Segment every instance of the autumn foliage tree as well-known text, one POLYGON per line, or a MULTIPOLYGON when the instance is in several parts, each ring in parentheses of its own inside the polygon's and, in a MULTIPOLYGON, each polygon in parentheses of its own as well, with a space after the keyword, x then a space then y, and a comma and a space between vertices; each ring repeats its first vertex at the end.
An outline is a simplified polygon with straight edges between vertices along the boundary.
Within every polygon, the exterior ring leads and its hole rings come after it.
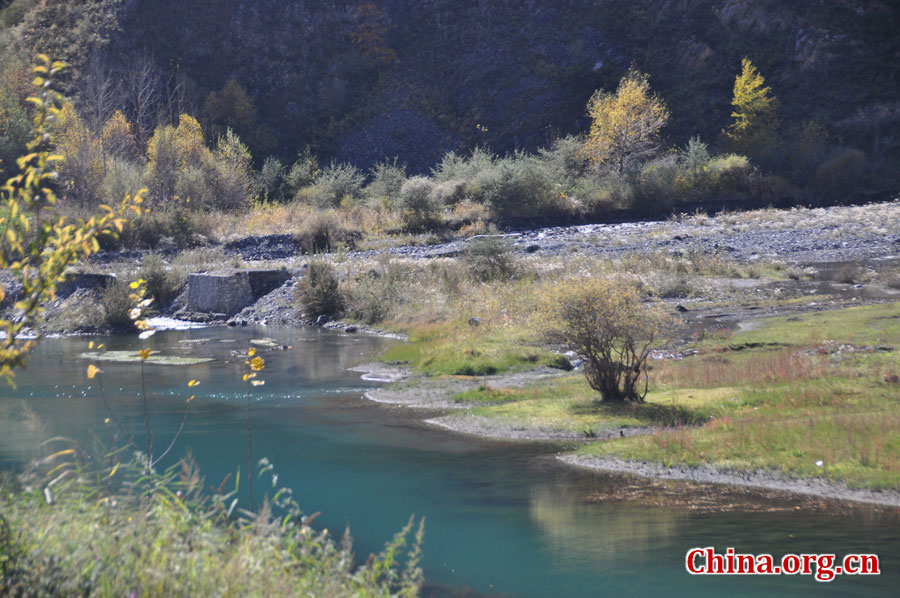
POLYGON ((732 103, 734 121, 725 132, 725 136, 734 152, 746 155, 757 160, 762 160, 769 156, 776 146, 779 123, 778 114, 779 102, 772 92, 771 88, 765 85, 765 80, 748 58, 743 58, 742 63, 742 70, 735 80, 732 103))
POLYGON ((121 110, 116 110, 104 125, 101 134, 101 143, 104 152, 117 157, 133 160, 137 159, 139 155, 137 143, 132 125, 125 116, 121 110))
POLYGON ((93 132, 81 118, 72 103, 66 103, 56 116, 54 130, 57 152, 64 158, 59 168, 61 188, 67 200, 84 206, 98 203, 101 185, 105 174, 104 154, 100 138, 93 132))
POLYGON ((632 68, 621 80, 615 94, 599 90, 594 93, 588 104, 588 113, 592 121, 589 133, 583 148, 585 156, 594 166, 609 164, 618 172, 622 172, 634 162, 645 159, 655 153, 660 144, 659 131, 668 121, 669 113, 663 101, 650 90, 648 76, 632 68))

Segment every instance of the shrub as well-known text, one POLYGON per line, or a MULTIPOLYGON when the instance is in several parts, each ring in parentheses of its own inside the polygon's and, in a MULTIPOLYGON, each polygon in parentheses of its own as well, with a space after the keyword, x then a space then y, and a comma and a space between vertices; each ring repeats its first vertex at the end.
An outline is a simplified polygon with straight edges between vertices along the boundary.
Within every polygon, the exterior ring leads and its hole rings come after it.
POLYGON ((900 269, 896 268, 880 273, 881 282, 887 287, 893 289, 900 289, 900 269))
POLYGON ((266 157, 266 159, 256 178, 255 188, 256 186, 255 194, 258 199, 265 202, 270 201, 277 202, 281 202, 285 199, 287 191, 286 174, 286 170, 282 162, 273 156, 266 157))
POLYGON ((408 230, 419 230, 431 227, 438 219, 441 207, 433 198, 433 193, 434 186, 431 180, 425 177, 417 176, 407 180, 401 188, 399 196, 399 206, 403 212, 403 221, 408 230))
POLYGON ((708 163, 706 168, 712 188, 716 192, 722 194, 741 194, 747 191, 751 182, 752 168, 749 159, 745 156, 734 154, 728 154, 711 159, 708 163))
POLYGON ((465 181, 459 180, 451 180, 434 184, 431 195, 431 199, 439 206, 455 206, 461 203, 465 200, 465 181))
POLYGON ((107 165, 107 171, 101 186, 101 202, 107 205, 116 205, 126 195, 135 195, 142 187, 142 168, 139 163, 119 158, 109 158, 107 165))
POLYGON ((654 294, 660 298, 669 299, 684 298, 689 297, 695 294, 693 289, 687 279, 682 276, 669 276, 664 275, 654 277, 651 284, 654 294))
POLYGON ((192 203, 198 207, 215 205, 215 199, 214 172, 201 166, 188 166, 178 171, 175 184, 175 197, 187 203, 192 203))
POLYGON ((635 193, 634 186, 630 183, 628 175, 624 173, 609 172, 598 181, 592 178, 584 178, 580 180, 573 192, 576 197, 580 199, 588 213, 599 214, 612 209, 619 209, 631 207, 634 202, 635 193))
POLYGON ((322 171, 311 187, 307 189, 306 198, 311 205, 320 208, 336 208, 341 206, 358 202, 362 195, 362 191, 365 177, 354 165, 332 163, 322 171))
POLYGON ((319 260, 312 260, 309 264, 305 275, 301 278, 296 291, 297 297, 307 318, 315 319, 322 315, 333 316, 344 308, 344 300, 339 288, 339 282, 331 266, 326 262, 319 260))
POLYGON ((666 319, 659 309, 647 307, 641 304, 639 291, 632 285, 619 280, 593 279, 562 282, 547 295, 538 324, 549 341, 563 345, 581 356, 585 361, 585 376, 589 385, 599 392, 603 401, 643 401, 647 390, 647 360, 656 339, 662 332, 666 319), (644 381, 643 390, 639 384, 643 377, 644 381))
POLYGON ((570 135, 555 140, 549 149, 543 148, 539 150, 539 158, 545 171, 551 180, 567 188, 572 186, 586 171, 587 163, 582 150, 584 143, 582 138, 570 135))
POLYGON ((398 196, 407 178, 405 164, 398 164, 396 158, 391 162, 383 161, 374 165, 370 172, 372 179, 364 191, 368 204, 375 206, 391 207, 398 196))
POLYGON ((311 254, 330 251, 340 246, 353 246, 359 236, 359 232, 346 227, 339 216, 333 211, 313 212, 304 220, 297 234, 297 240, 306 253, 311 254))
POLYGON ((641 168, 636 180, 635 203, 637 207, 652 210, 671 205, 676 200, 676 180, 680 170, 676 157, 670 155, 645 163, 641 168))
POLYGON ((312 152, 309 146, 306 146, 304 150, 299 153, 297 159, 286 174, 285 179, 289 193, 296 198, 296 195, 300 190, 313 184, 322 172, 319 165, 318 159, 312 152))
POLYGON ((173 201, 166 205, 141 214, 132 221, 132 226, 126 229, 119 235, 118 244, 112 238, 103 239, 105 249, 111 249, 118 246, 136 248, 157 248, 163 238, 171 240, 177 247, 182 248, 194 245, 197 235, 207 235, 208 231, 202 213, 193 209, 183 201, 173 201))
POLYGON ((517 216, 525 216, 533 214, 550 202, 551 194, 551 187, 540 166, 538 160, 531 156, 517 155, 499 159, 490 167, 480 170, 467 186, 467 197, 490 208, 496 217, 517 216))
POLYGON ((341 538, 312 525, 315 516, 304 515, 289 488, 280 487, 267 459, 259 460, 260 476, 269 471, 272 482, 271 497, 256 513, 234 508, 239 484, 207 485, 198 467, 189 457, 161 472, 147 472, 143 460, 122 458, 125 451, 90 451, 75 447, 71 459, 62 451, 52 459, 66 475, 47 476, 47 461, 36 463, 18 478, 3 471, 0 481, 0 595, 12 597, 213 596, 225 593, 235 596, 279 598, 298 596, 410 597, 419 595, 422 579, 420 565, 424 528, 414 529, 412 520, 368 560, 354 557, 348 532, 341 538), (99 452, 101 458, 92 459, 87 455, 99 452))
POLYGON ((464 260, 469 276, 473 279, 480 282, 486 282, 498 280, 507 280, 515 277, 519 271, 518 264, 512 249, 512 245, 506 237, 491 235, 489 236, 473 237, 468 243, 464 256, 464 260))
POLYGON ((387 320, 394 312, 401 302, 399 298, 404 291, 413 277, 414 271, 408 266, 395 262, 389 262, 379 270, 373 270, 357 278, 356 283, 351 290, 347 299, 347 312, 351 317, 370 325, 387 320))
POLYGON ((482 148, 477 146, 468 158, 458 155, 452 151, 444 155, 441 162, 432 172, 432 177, 436 183, 440 183, 455 180, 471 180, 479 173, 492 167, 495 159, 495 155, 482 148))
POLYGON ((105 287, 101 292, 100 298, 105 316, 105 324, 113 330, 126 331, 135 331, 134 323, 129 314, 135 304, 130 297, 132 292, 127 282, 116 280, 105 287))
POLYGON ((184 279, 177 271, 170 269, 159 255, 154 253, 150 253, 143 257, 138 277, 146 281, 147 294, 155 300, 153 304, 158 310, 164 307, 178 295, 184 283, 184 279))

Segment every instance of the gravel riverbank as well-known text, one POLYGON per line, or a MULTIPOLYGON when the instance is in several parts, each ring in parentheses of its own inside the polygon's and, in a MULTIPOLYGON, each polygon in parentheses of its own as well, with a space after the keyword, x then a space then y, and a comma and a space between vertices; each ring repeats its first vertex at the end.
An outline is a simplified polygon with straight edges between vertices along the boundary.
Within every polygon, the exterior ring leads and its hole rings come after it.
POLYGON ((731 471, 721 470, 709 465, 694 467, 668 467, 663 464, 627 461, 610 457, 600 457, 568 454, 559 456, 558 460, 573 466, 650 478, 673 480, 683 480, 707 484, 719 484, 784 491, 793 493, 866 503, 876 505, 900 507, 900 492, 856 489, 840 484, 817 478, 792 478, 774 471, 731 471))

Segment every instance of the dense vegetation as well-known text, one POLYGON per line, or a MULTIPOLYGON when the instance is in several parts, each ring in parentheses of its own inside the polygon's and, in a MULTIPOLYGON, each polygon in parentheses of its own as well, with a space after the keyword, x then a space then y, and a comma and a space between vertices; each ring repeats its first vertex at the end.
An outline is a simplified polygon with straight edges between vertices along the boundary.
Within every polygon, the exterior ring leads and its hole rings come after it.
MULTIPOLYGON (((107 453, 101 463, 89 463, 89 455, 66 445, 19 478, 4 474, 0 479, 0 592, 5 596, 247 596, 415 596, 422 577, 418 565, 424 528, 414 531, 412 522, 384 546, 384 550, 361 564, 354 561, 349 533, 339 540, 327 531, 311 527, 316 515, 303 515, 288 490, 272 484, 270 497, 255 513, 234 508, 240 483, 227 479, 209 487, 190 458, 163 472, 147 472, 141 462, 121 462, 123 451, 107 453), (407 536, 416 535, 414 544, 407 546, 407 536)), ((265 460, 262 469, 271 474, 271 468, 265 460)))
POLYGON ((212 13, 187 3, 92 0, 80 3, 14 0, 2 7, 0 77, 0 169, 11 175, 19 149, 30 135, 27 110, 28 65, 36 48, 68 59, 73 66, 65 87, 71 102, 58 123, 59 149, 67 158, 59 191, 73 213, 148 186, 153 209, 121 242, 133 246, 155 246, 163 236, 184 247, 217 229, 209 214, 245 212, 266 203, 289 204, 298 215, 284 215, 281 228, 295 233, 311 211, 338 210, 341 226, 324 233, 345 245, 359 228, 366 232, 475 227, 536 217, 569 220, 601 218, 617 208, 664 214, 673 203, 751 197, 758 202, 835 200, 897 188, 897 125, 895 61, 881 59, 895 48, 896 11, 874 2, 856 14, 837 0, 799 7, 791 3, 700 2, 677 8, 652 2, 582 6, 575 0, 532 14, 525 7, 457 5, 447 12, 440 1, 401 5, 351 2, 316 8, 300 2, 247 3, 233 0, 212 13), (597 143, 630 91, 646 96, 656 111, 652 135, 626 147, 599 150, 597 143), (303 27, 307 35, 281 34, 285 27, 303 27), (520 34, 532 35, 528 44, 516 44, 520 34))

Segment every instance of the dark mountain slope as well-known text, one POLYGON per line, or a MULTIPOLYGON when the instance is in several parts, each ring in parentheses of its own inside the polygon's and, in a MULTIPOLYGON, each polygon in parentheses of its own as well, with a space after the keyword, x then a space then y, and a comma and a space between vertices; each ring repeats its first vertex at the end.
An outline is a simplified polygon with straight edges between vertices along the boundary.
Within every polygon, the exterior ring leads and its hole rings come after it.
MULTIPOLYGON (((94 43, 108 68, 127 70, 138 55, 148 55, 162 71, 179 74, 187 83, 188 99, 199 111, 208 92, 220 89, 232 77, 248 90, 272 136, 270 149, 289 159, 307 143, 323 155, 367 165, 387 155, 397 155, 414 170, 428 169, 444 151, 486 144, 498 151, 539 147, 560 134, 585 131, 585 104, 595 88, 612 88, 631 64, 650 74, 653 87, 668 101, 673 119, 666 133, 679 144, 695 133, 712 142, 729 119, 731 88, 743 56, 751 57, 782 102, 785 125, 812 117, 828 127, 833 136, 871 152, 898 151, 900 112, 900 8, 891 1, 815 0, 801 3, 788 0, 483 1, 471 0, 385 0, 380 2, 293 0, 86 0, 81 4, 115 5, 119 26, 107 29, 108 45, 94 43)), ((40 28, 29 38, 35 47, 40 46, 40 28)), ((44 0, 36 11, 46 10, 55 2, 44 0)))

